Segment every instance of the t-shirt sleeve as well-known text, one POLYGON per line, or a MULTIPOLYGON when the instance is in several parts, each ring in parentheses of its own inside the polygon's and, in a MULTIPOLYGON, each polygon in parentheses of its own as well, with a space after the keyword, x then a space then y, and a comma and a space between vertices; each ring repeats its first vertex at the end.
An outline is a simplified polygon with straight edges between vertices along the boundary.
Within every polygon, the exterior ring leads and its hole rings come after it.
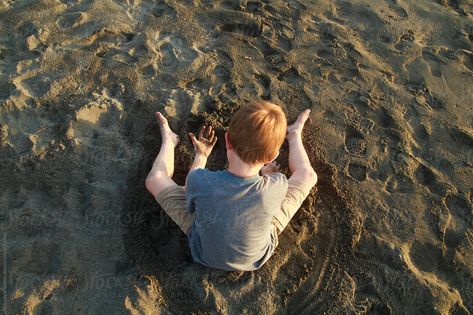
POLYGON ((186 207, 187 211, 191 214, 195 212, 195 198, 199 188, 200 187, 199 183, 199 179, 200 179, 202 175, 201 176, 202 169, 196 169, 188 173, 187 177, 186 194, 186 207))

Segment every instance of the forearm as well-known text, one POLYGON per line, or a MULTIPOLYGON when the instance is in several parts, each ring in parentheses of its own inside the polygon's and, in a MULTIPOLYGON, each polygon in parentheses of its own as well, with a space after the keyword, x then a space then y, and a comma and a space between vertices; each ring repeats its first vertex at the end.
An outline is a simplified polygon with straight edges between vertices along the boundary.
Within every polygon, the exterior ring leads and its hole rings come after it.
MULTIPOLYGON (((201 154, 197 153, 196 154, 192 164, 189 171, 190 172, 193 170, 200 168, 205 168, 206 163, 207 161, 207 157, 201 154)), ((187 176, 186 178, 186 187, 187 185, 187 176)))
POLYGON ((309 159, 305 149, 303 145, 302 139, 300 135, 294 134, 289 140, 289 167, 292 174, 297 169, 312 169, 312 167, 309 159))
POLYGON ((203 155, 197 153, 194 158, 194 160, 191 166, 189 171, 191 171, 200 168, 205 168, 207 160, 207 157, 203 155))

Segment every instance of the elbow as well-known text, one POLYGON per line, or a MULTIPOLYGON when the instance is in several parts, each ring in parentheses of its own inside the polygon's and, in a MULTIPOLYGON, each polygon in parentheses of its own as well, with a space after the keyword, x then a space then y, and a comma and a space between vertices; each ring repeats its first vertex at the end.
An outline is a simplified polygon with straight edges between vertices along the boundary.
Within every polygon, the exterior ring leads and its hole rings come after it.
POLYGON ((318 178, 316 171, 312 169, 311 169, 307 171, 307 178, 308 182, 312 188, 313 187, 317 184, 318 178))

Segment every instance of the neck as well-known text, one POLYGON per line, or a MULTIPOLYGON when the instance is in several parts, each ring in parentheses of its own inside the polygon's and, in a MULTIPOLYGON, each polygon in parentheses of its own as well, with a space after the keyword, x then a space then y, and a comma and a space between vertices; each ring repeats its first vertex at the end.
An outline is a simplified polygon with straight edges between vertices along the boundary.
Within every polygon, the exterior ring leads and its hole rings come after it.
POLYGON ((260 163, 252 165, 244 162, 235 154, 233 150, 227 150, 228 166, 227 171, 235 175, 242 177, 248 177, 258 175, 261 169, 264 164, 260 163))

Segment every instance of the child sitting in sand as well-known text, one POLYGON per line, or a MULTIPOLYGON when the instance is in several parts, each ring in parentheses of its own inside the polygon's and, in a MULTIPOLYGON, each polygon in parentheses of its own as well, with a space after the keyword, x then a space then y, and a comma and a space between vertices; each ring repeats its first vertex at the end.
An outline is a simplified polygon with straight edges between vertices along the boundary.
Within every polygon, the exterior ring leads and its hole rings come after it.
POLYGON ((299 208, 311 189, 317 183, 317 175, 312 167, 302 142, 302 130, 311 110, 302 111, 293 125, 287 126, 285 114, 279 106, 265 101, 255 101, 237 111, 231 119, 229 130, 225 134, 228 163, 228 169, 213 172, 204 167, 217 139, 211 126, 203 126, 200 130, 198 138, 189 132, 195 151, 195 157, 184 187, 177 185, 172 179, 174 168, 174 149, 180 138, 172 132, 165 117, 160 113, 156 112, 162 139, 161 149, 146 179, 145 185, 165 211, 188 237, 189 246, 193 259, 197 262, 209 267, 231 271, 246 271, 258 269, 271 257, 278 243, 278 237, 299 208), (277 171, 279 167, 275 162, 284 139, 289 141, 289 167, 292 174, 288 180, 285 175, 277 171))

